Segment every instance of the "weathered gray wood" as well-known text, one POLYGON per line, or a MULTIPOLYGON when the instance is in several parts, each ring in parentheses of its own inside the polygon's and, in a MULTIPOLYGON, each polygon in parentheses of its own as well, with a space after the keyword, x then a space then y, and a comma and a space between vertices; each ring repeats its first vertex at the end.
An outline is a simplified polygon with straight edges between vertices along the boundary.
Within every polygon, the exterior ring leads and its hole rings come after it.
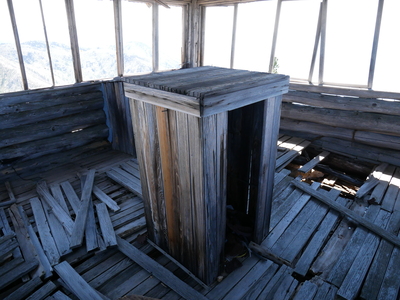
POLYGON ((200 116, 200 104, 199 99, 190 96, 182 95, 177 94, 145 87, 133 84, 125 83, 124 85, 125 91, 125 95, 130 98, 136 100, 142 101, 166 108, 187 113, 196 116, 200 116))
POLYGON ((305 173, 309 171, 313 168, 319 163, 327 157, 330 153, 331 152, 325 151, 322 152, 316 156, 306 164, 304 165, 300 168, 299 169, 300 172, 304 172, 305 173))
POLYGON ((380 204, 384 195, 385 194, 390 182, 395 169, 395 166, 389 165, 382 174, 382 175, 379 180, 379 182, 375 187, 371 194, 364 197, 364 199, 368 201, 369 203, 380 204))
POLYGON ((291 262, 281 258, 280 256, 274 253, 269 249, 265 247, 259 245, 253 242, 250 242, 248 246, 250 250, 259 256, 261 256, 263 259, 272 261, 277 264, 280 265, 284 264, 293 267, 293 265, 291 262))
POLYGON ((85 235, 86 247, 87 251, 91 251, 96 249, 99 247, 97 227, 96 225, 96 221, 94 211, 93 202, 90 198, 89 203, 87 218, 85 228, 85 235))
POLYGON ((388 188, 383 199, 381 204, 381 208, 386 210, 390 212, 392 212, 400 189, 400 168, 397 168, 391 180, 388 188))
POLYGON ((140 197, 144 197, 142 195, 142 191, 140 186, 140 182, 141 181, 137 180, 136 184, 120 174, 115 168, 106 172, 107 176, 109 177, 126 188, 140 197))
POLYGON ((100 296, 97 291, 90 286, 68 263, 65 261, 55 266, 55 270, 62 280, 67 284, 70 289, 72 293, 80 299, 85 299, 104 300, 104 296, 100 296))
POLYGON ((50 300, 71 300, 71 298, 66 295, 62 292, 60 291, 56 291, 54 294, 47 298, 45 299, 50 300))
POLYGON ((2 289, 20 278, 25 275, 37 268, 39 263, 35 260, 31 260, 33 261, 27 261, 24 263, 17 266, 17 267, 10 271, 4 274, 0 274, 0 289, 2 289))
POLYGON ((399 136, 400 125, 397 127, 399 116, 389 115, 385 115, 383 118, 382 115, 377 113, 348 111, 337 110, 313 107, 293 104, 283 103, 282 106, 282 117, 290 119, 305 121, 313 120, 316 123, 350 129, 365 131, 370 131, 373 127, 375 132, 397 136, 399 136))
POLYGON ((377 299, 381 300, 388 299, 397 299, 399 294, 400 282, 400 268, 398 268, 400 261, 400 253, 399 248, 395 248, 392 253, 388 266, 386 270, 384 278, 378 294, 377 299))
POLYGON ((35 220, 38 231, 43 249, 51 265, 58 263, 60 256, 56 245, 49 227, 48 222, 46 217, 41 203, 38 198, 31 198, 30 202, 35 220))
POLYGON ((165 269, 160 265, 145 254, 129 243, 121 238, 117 237, 118 246, 119 250, 131 259, 140 265, 149 272, 155 276, 163 282, 169 287, 185 298, 192 299, 208 299, 185 283, 181 281, 173 274, 169 271, 165 269))
POLYGON ((100 204, 96 204, 96 209, 99 222, 102 234, 104 241, 105 242, 107 247, 112 246, 116 246, 117 244, 116 236, 111 221, 106 205, 103 203, 98 203, 100 204))
POLYGON ((12 270, 20 264, 25 262, 23 258, 21 257, 17 257, 19 258, 14 258, 10 261, 6 262, 3 262, 2 266, 0 268, 0 274, 4 274, 12 270))
POLYGON ((284 278, 292 273, 292 269, 285 265, 282 265, 274 275, 262 291, 258 297, 260 299, 266 299, 270 297, 276 293, 279 286, 279 284, 284 278))
POLYGON ((159 67, 159 8, 157 3, 155 2, 160 2, 156 0, 153 4, 152 7, 152 68, 153 72, 158 71, 159 67))
POLYGON ((395 246, 400 247, 400 239, 396 236, 379 227, 363 218, 360 217, 356 214, 350 210, 331 200, 325 196, 318 192, 317 192, 306 185, 295 181, 291 181, 294 185, 309 194, 331 207, 355 221, 361 225, 375 233, 381 237, 387 240, 395 245, 395 246))
POLYGON ((48 281, 47 283, 43 285, 40 289, 36 291, 28 297, 27 296, 26 300, 40 300, 44 299, 48 296, 55 290, 57 289, 57 287, 52 281, 48 281))
POLYGON ((80 204, 80 200, 69 181, 65 181, 60 184, 75 214, 77 214, 81 203, 80 204))
MULTIPOLYGON (((323 245, 340 216, 336 211, 329 211, 327 215, 321 223, 318 229, 314 235, 306 248, 297 262, 294 271, 295 272, 303 276, 305 276, 310 268, 310 267, 323 245)), ((343 205, 347 204, 347 200, 343 198, 339 198, 337 201, 343 205)))
POLYGON ((60 205, 65 211, 68 215, 69 214, 69 210, 63 195, 59 184, 50 184, 49 188, 53 196, 53 197, 60 205))
MULTIPOLYGON (((375 254, 380 242, 380 238, 373 233, 369 233, 365 239, 360 249, 344 279, 339 289, 337 294, 342 297, 346 299, 355 299, 358 294, 373 258, 375 254)), ((380 227, 385 228, 389 220, 389 213, 381 209, 374 223, 380 227)))
POLYGON ((30 295, 32 291, 36 289, 42 282, 43 281, 39 278, 41 277, 35 277, 23 285, 6 297, 5 296, 4 300, 8 300, 23 299, 29 295, 30 295))
POLYGON ((90 203, 90 199, 92 191, 95 174, 96 170, 91 169, 87 174, 84 186, 82 190, 81 199, 81 205, 79 210, 76 216, 71 235, 70 248, 74 248, 78 247, 82 245, 83 238, 85 230, 88 211, 90 203))
POLYGON ((0 148, 46 138, 55 136, 70 132, 74 130, 82 129, 99 124, 105 124, 105 115, 103 110, 94 110, 93 111, 89 111, 84 114, 75 114, 65 118, 58 118, 56 124, 53 119, 46 120, 36 123, 18 126, 20 122, 24 123, 28 122, 22 118, 19 120, 16 116, 15 122, 19 122, 15 126, 8 129, 4 129, 0 131, 0 148))
POLYGON ((114 21, 115 31, 116 43, 117 65, 117 70, 118 76, 123 76, 124 72, 124 58, 123 43, 122 12, 122 5, 120 0, 117 0, 113 2, 114 12, 114 21))
POLYGON ((313 283, 310 281, 305 281, 301 286, 300 288, 293 299, 294 300, 310 300, 314 299, 314 295, 317 293, 318 287, 315 283, 313 283))
POLYGON ((73 230, 74 224, 74 223, 69 215, 64 210, 57 201, 53 198, 49 192, 49 191, 45 182, 42 182, 37 185, 37 191, 40 196, 42 200, 46 201, 46 202, 54 213, 54 214, 63 226, 67 232, 67 233, 71 235, 73 230))
POLYGON ((119 210, 120 210, 120 208, 117 203, 99 188, 98 186, 94 185, 93 188, 93 194, 100 200, 104 203, 112 210, 115 212, 119 210))
POLYGON ((15 238, 14 240, 15 235, 14 234, 10 234, 8 235, 7 235, 0 237, 0 262, 2 262, 17 246, 18 248, 18 244, 17 242, 15 238))
POLYGON ((384 170, 387 168, 388 164, 386 163, 382 163, 374 169, 374 170, 369 176, 365 182, 356 193, 356 197, 360 198, 364 196, 366 194, 379 183, 379 180, 382 175, 384 170))

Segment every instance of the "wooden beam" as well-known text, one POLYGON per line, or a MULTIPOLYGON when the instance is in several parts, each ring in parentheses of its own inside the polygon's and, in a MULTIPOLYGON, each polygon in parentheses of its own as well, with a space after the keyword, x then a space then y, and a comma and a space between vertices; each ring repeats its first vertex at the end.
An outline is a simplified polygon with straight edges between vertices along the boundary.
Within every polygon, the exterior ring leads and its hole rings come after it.
POLYGON ((113 1, 114 9, 114 18, 115 28, 116 48, 116 52, 117 70, 118 76, 123 76, 124 72, 124 61, 123 40, 123 36, 122 15, 122 9, 121 0, 115 0, 113 1))
POLYGON ((238 4, 235 4, 234 6, 233 25, 232 32, 231 51, 230 64, 230 68, 233 68, 234 66, 235 52, 236 42, 237 20, 238 8, 238 4))
POLYGON ((81 63, 80 56, 78 39, 76 25, 74 6, 73 0, 65 0, 66 9, 69 28, 70 41, 72 54, 75 78, 77 83, 81 82, 83 81, 81 63))
POLYGON ((7 0, 9 10, 10 18, 12 25, 14 36, 15 43, 18 56, 23 86, 24 90, 28 90, 29 89, 28 84, 25 67, 23 58, 21 45, 20 41, 16 22, 14 9, 13 5, 12 0, 7 0))
POLYGON ((379 4, 378 5, 376 21, 375 28, 374 37, 371 56, 369 72, 368 83, 368 88, 370 89, 372 88, 374 75, 376 60, 377 52, 379 41, 380 30, 382 18, 383 8, 384 4, 384 0, 379 0, 379 4))
POLYGON ((295 180, 293 180, 292 183, 293 185, 332 208, 369 230, 391 243, 396 246, 400 248, 400 238, 393 234, 369 221, 355 213, 351 210, 336 202, 330 199, 321 193, 314 190, 306 184, 295 180))
POLYGON ((184 298, 186 299, 190 299, 207 300, 207 298, 195 290, 175 276, 174 274, 152 259, 125 240, 117 236, 117 241, 119 250, 151 274, 156 277, 166 285, 184 298))
POLYGON ((159 8, 158 4, 154 3, 152 7, 152 68, 153 72, 158 71, 159 67, 159 8))
POLYGON ((269 72, 272 74, 275 55, 276 46, 278 33, 280 17, 282 2, 284 0, 278 0, 277 5, 275 20, 274 30, 270 57, 269 72))
POLYGON ((325 55, 326 35, 327 14, 327 12, 328 0, 323 0, 322 5, 321 26, 320 54, 319 73, 318 82, 321 86, 323 83, 324 66, 325 60, 325 55))

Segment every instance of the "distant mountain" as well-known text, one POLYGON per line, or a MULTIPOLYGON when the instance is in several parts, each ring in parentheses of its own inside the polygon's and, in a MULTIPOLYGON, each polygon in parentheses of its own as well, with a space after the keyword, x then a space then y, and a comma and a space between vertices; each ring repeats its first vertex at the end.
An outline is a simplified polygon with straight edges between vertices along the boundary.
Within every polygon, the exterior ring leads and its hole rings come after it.
MULTIPOLYGON (((33 89, 52 86, 51 75, 48 56, 45 43, 36 41, 21 43, 25 67, 28 80, 29 89, 33 89)), ((81 47, 80 52, 83 77, 84 81, 116 77, 117 73, 115 47, 109 46, 107 47, 95 48, 81 47)), ((14 44, 4 43, 0 43, 0 93, 22 90, 22 84, 20 68, 14 44)), ((50 43, 50 49, 52 62, 56 85, 65 85, 75 83, 71 52, 69 45, 57 43, 50 43)), ((137 42, 124 44, 125 75, 129 75, 152 71, 152 56, 151 47, 143 43, 137 42)), ((172 60, 163 63, 163 67, 167 69, 177 68, 180 63, 172 60)))

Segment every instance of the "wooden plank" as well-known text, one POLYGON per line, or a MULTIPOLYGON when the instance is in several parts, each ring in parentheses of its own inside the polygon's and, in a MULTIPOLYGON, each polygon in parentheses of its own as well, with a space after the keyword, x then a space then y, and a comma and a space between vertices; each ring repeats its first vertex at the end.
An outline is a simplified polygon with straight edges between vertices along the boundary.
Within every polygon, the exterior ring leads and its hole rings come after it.
POLYGON ((306 173, 312 169, 319 163, 327 157, 330 153, 331 152, 325 151, 322 152, 316 156, 306 164, 299 168, 298 171, 306 173))
POLYGON ((120 208, 116 202, 105 193, 96 185, 94 185, 93 188, 93 194, 101 201, 106 204, 109 208, 115 212, 119 210, 120 210, 120 208))
POLYGON ((310 281, 305 281, 301 286, 300 288, 294 297, 293 300, 312 300, 316 294, 318 289, 318 286, 310 281))
POLYGON ((129 98, 136 100, 142 101, 166 108, 196 116, 200 116, 200 107, 199 100, 195 97, 183 95, 155 89, 145 87, 134 84, 124 83, 125 95, 129 98))
POLYGON ((294 185, 309 194, 331 207, 355 221, 361 225, 375 233, 381 237, 387 240, 395 245, 395 246, 400 247, 400 239, 396 236, 377 226, 364 218, 359 217, 359 216, 347 208, 343 207, 339 204, 332 201, 328 198, 317 192, 313 190, 306 185, 295 181, 291 181, 294 185))
POLYGON ((257 281, 250 289, 248 289, 245 295, 242 299, 245 300, 256 299, 257 297, 268 284, 271 279, 272 279, 279 267, 277 264, 272 264, 257 281))
POLYGON ((386 163, 381 163, 380 165, 376 167, 372 173, 370 174, 365 182, 356 193, 356 197, 360 198, 364 196, 366 194, 379 183, 379 180, 382 175, 384 171, 388 166, 388 164, 386 163))
POLYGON ((60 277, 67 285, 72 293, 80 299, 85 299, 104 300, 105 298, 104 296, 100 296, 98 292, 89 285, 65 260, 59 264, 55 266, 55 270, 60 277))
POLYGON ((74 224, 74 223, 71 218, 60 205, 51 195, 49 191, 45 182, 42 182, 37 184, 37 191, 41 198, 43 200, 46 202, 53 212, 55 216, 63 226, 67 232, 67 233, 71 235, 73 230, 74 224))
POLYGON ((87 174, 84 186, 81 197, 81 205, 79 210, 76 216, 73 228, 71 235, 70 248, 74 248, 78 247, 82 245, 86 224, 87 217, 90 203, 90 199, 92 191, 95 174, 96 170, 91 168, 87 174))
MULTIPOLYGON (((386 270, 388 266, 389 262, 394 246, 388 242, 384 240, 382 240, 377 250, 377 252, 372 263, 370 267, 361 291, 360 297, 363 299, 376 299, 378 295, 381 285, 384 279, 386 270)), ((387 227, 392 233, 397 234, 399 230, 400 222, 400 211, 395 211, 391 216, 387 227)))
POLYGON ((60 291, 56 291, 54 294, 47 298, 45 299, 48 300, 71 300, 71 298, 66 295, 62 292, 60 291))
POLYGON ((94 211, 93 202, 90 198, 89 203, 87 218, 85 228, 85 237, 86 247, 87 251, 91 251, 96 249, 99 248, 98 235, 95 216, 94 211))
POLYGON ((117 245, 116 237, 106 205, 103 203, 99 203, 97 204, 96 205, 96 209, 99 222, 103 238, 106 245, 108 247, 117 245))
POLYGON ((37 268, 39 264, 37 260, 33 260, 31 261, 27 261, 24 263, 19 265, 14 269, 7 273, 3 274, 0 275, 0 289, 2 289, 6 287, 23 276, 27 274, 37 268))
POLYGON ((53 291, 57 289, 57 286, 51 281, 46 282, 43 286, 28 297, 27 296, 26 300, 40 300, 44 299, 52 293, 53 291))
POLYGON ((116 44, 117 66, 117 70, 118 76, 122 77, 124 73, 124 57, 123 44, 122 23, 122 7, 121 0, 117 0, 113 2, 114 12, 114 22, 115 30, 116 44))
POLYGON ((399 248, 395 248, 392 253, 388 266, 386 270, 384 278, 378 294, 377 299, 397 299, 399 295, 400 281, 400 270, 398 267, 400 263, 400 253, 399 248))
POLYGON ((393 211, 394 207, 400 188, 400 168, 396 168, 396 170, 389 184, 389 186, 385 194, 381 204, 381 208, 391 212, 393 211))
POLYGON ((276 293, 280 283, 286 276, 291 274, 292 270, 292 269, 285 265, 282 265, 274 275, 262 291, 258 297, 258 299, 267 299, 270 295, 274 295, 276 293))
POLYGON ((141 187, 128 180, 128 179, 120 174, 114 169, 112 169, 106 172, 106 173, 108 177, 109 177, 129 190, 137 195, 142 198, 142 191, 141 187))
POLYGON ((51 184, 50 183, 49 188, 54 198, 61 206, 67 214, 69 214, 69 210, 63 195, 59 184, 51 184))
POLYGON ((379 182, 375 187, 370 196, 369 195, 364 197, 364 199, 368 201, 369 203, 380 204, 385 193, 388 187, 395 169, 395 166, 389 165, 385 170, 379 180, 379 182))
POLYGON ((59 253, 48 224, 47 218, 46 217, 41 203, 38 198, 31 198, 30 201, 37 228, 40 238, 43 249, 46 255, 49 260, 50 265, 54 265, 58 263, 60 258, 60 254, 59 253))
POLYGON ((65 181, 60 184, 71 206, 75 213, 76 214, 78 213, 80 206, 80 200, 76 194, 72 186, 69 181, 65 181))
POLYGON ((0 237, 0 262, 2 262, 17 246, 18 248, 18 244, 16 240, 17 239, 14 239, 15 234, 9 234, 11 235, 7 235, 0 237))
MULTIPOLYGON (((380 238, 373 233, 369 233, 366 237, 360 248, 360 250, 355 258, 340 287, 337 294, 338 295, 346 299, 355 299, 358 294, 373 258, 375 254, 380 242, 380 238)), ((374 223, 382 228, 386 228, 389 218, 390 213, 389 213, 381 209, 374 223)))
POLYGON ((169 271, 165 269, 156 262, 150 258, 145 254, 121 238, 117 237, 118 246, 119 250, 129 257, 131 259, 140 265, 149 272, 155 276, 163 282, 172 289, 185 298, 192 299, 208 299, 202 295, 183 282, 179 280, 176 276, 169 271))
POLYGON ((0 274, 4 274, 12 270, 20 264, 25 262, 23 258, 21 257, 17 257, 19 258, 14 258, 10 261, 6 262, 3 262, 1 267, 0 268, 0 274))
POLYGON ((42 281, 40 277, 34 277, 29 281, 11 293, 11 294, 4 298, 4 300, 8 300, 23 299, 30 295, 38 286, 42 284, 42 281))

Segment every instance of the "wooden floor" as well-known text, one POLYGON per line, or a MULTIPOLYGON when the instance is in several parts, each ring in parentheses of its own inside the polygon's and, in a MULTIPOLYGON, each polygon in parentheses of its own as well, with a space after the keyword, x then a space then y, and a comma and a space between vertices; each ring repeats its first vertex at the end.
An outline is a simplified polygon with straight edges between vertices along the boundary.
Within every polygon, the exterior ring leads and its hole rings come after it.
MULTIPOLYGON (((108 215, 116 234, 146 254, 192 288, 209 299, 385 299, 397 299, 400 283, 400 249, 389 242, 390 238, 397 239, 400 225, 400 195, 399 191, 400 168, 383 164, 377 168, 359 191, 356 200, 343 197, 331 181, 314 182, 311 187, 322 195, 346 208, 371 223, 385 229, 391 236, 385 238, 356 224, 354 220, 340 214, 300 188, 296 188, 291 181, 296 180, 285 166, 305 148, 309 145, 308 141, 281 135, 279 142, 273 206, 270 233, 261 246, 285 263, 279 264, 265 259, 255 253, 240 259, 242 266, 225 277, 221 282, 205 288, 144 240, 145 222, 136 160, 124 154, 112 151, 92 157, 63 168, 38 175, 36 180, 16 180, 9 183, 16 199, 16 205, 11 209, 0 209, 2 230, 0 240, 0 299, 58 299, 84 299, 88 297, 97 299, 117 299, 125 295, 139 295, 160 299, 184 299, 182 289, 161 281, 122 253, 119 246, 106 243, 107 235, 100 226, 98 206, 110 199, 116 202, 108 205, 108 215), (81 185, 89 169, 96 169, 94 185, 109 197, 100 201, 101 193, 94 194, 93 201, 96 244, 92 250, 88 250, 89 240, 84 241, 84 246, 69 250, 56 259, 50 254, 49 241, 32 209, 32 199, 38 197, 36 186, 38 182, 46 181, 54 197, 60 188, 64 193, 68 214, 77 219, 65 189, 65 182, 69 182, 76 194, 81 197, 81 185), (35 235, 50 266, 37 259, 40 255, 26 256, 24 247, 35 247, 35 235), (13 223, 8 215, 17 213, 27 214, 27 222, 13 223), (25 239, 32 242, 31 246, 24 245, 18 238, 18 233, 25 234, 25 239), (90 295, 81 295, 80 290, 90 290, 89 286, 97 291, 90 295), (72 282, 79 282, 81 288, 76 288, 72 282), (66 269, 69 275, 65 276, 66 269)), ((5 185, 0 187, 0 201, 10 201, 5 185)), ((307 182, 300 182, 305 186, 309 186, 307 182)))

